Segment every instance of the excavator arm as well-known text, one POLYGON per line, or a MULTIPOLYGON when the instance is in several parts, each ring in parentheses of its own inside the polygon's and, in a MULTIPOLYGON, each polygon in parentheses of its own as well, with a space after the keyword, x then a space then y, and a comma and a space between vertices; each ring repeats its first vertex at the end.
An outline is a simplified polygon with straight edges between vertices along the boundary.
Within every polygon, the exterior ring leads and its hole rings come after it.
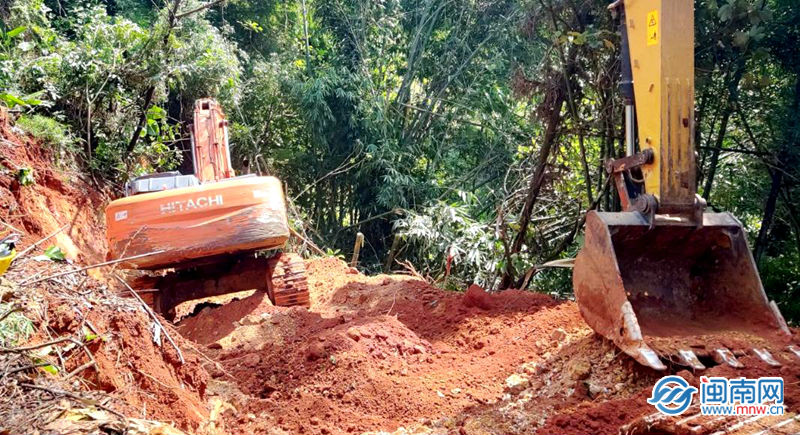
POLYGON ((628 0, 613 4, 620 18, 622 41, 622 75, 621 88, 626 104, 626 157, 607 164, 607 169, 614 178, 626 211, 640 211, 651 217, 656 213, 668 214, 681 217, 696 225, 701 225, 705 202, 696 193, 696 169, 694 139, 694 30, 693 4, 692 0, 628 0))
POLYGON ((582 316, 594 330, 613 341, 618 347, 640 363, 661 371, 672 363, 700 370, 713 363, 741 367, 737 357, 751 352, 770 365, 780 365, 782 359, 800 357, 800 350, 788 345, 790 332, 775 303, 767 298, 740 222, 729 213, 705 213, 705 202, 697 195, 694 135, 694 24, 692 0, 620 0, 611 5, 620 18, 622 69, 621 89, 625 105, 626 156, 605 162, 606 171, 614 178, 623 212, 587 212, 584 245, 576 258, 573 274, 574 291, 582 316))

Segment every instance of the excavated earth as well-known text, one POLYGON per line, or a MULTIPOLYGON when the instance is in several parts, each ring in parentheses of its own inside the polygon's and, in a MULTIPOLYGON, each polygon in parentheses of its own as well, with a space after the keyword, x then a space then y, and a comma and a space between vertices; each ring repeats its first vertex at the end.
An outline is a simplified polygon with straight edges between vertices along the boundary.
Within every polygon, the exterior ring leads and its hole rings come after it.
MULTIPOLYGON (((207 394, 225 399, 236 411, 225 413, 227 427, 238 433, 355 433, 383 431, 405 433, 484 433, 599 434, 618 433, 623 426, 632 433, 650 433, 650 426, 642 420, 655 412, 646 401, 656 380, 664 375, 639 365, 593 333, 583 321, 573 301, 558 301, 544 294, 512 290, 490 295, 475 285, 461 293, 443 291, 419 279, 400 275, 365 276, 334 257, 307 261, 312 304, 310 309, 273 307, 263 294, 253 294, 220 306, 205 303, 177 327, 182 336, 206 347, 208 355, 222 366, 212 370, 207 394)), ((771 368, 755 357, 741 358, 748 368, 737 370, 717 365, 701 374, 733 377, 779 375, 786 379, 786 404, 789 412, 800 408, 800 359, 784 359, 782 368, 771 368)), ((711 433, 739 421, 733 418, 695 429, 694 433, 711 433)), ((675 368, 671 370, 697 385, 699 374, 675 368)), ((665 433, 683 433, 682 427, 669 432, 667 421, 658 422, 665 433)), ((764 428, 753 425, 753 433, 764 428)))
POLYGON ((497 402, 503 395, 506 378, 522 365, 540 359, 546 352, 555 350, 558 342, 550 337, 558 329, 565 336, 587 332, 573 303, 560 303, 542 294, 511 291, 491 296, 475 285, 464 294, 442 291, 418 279, 398 275, 364 276, 335 258, 308 261, 312 308, 274 308, 262 293, 215 308, 207 308, 179 324, 181 335, 208 347, 208 355, 221 363, 224 369, 210 374, 221 383, 212 382, 208 389, 230 397, 239 414, 228 423, 243 432, 263 433, 277 427, 291 433, 333 433, 390 430, 452 418, 469 409, 497 402))
MULTIPOLYGON (((29 342, 36 344, 78 332, 88 324, 101 338, 88 345, 97 362, 68 382, 78 395, 101 391, 112 399, 107 405, 128 416, 167 422, 189 433, 327 434, 332 433, 586 434, 647 433, 755 433, 777 422, 773 420, 745 422, 732 418, 709 421, 660 418, 646 401, 656 380, 664 375, 640 366, 590 330, 582 320, 575 303, 538 293, 513 290, 490 294, 475 285, 461 292, 444 291, 418 278, 405 275, 366 276, 335 257, 307 259, 311 308, 275 308, 264 294, 249 292, 195 302, 179 308, 184 318, 165 329, 182 350, 184 361, 164 339, 154 340, 152 320, 111 276, 123 272, 102 267, 84 279, 20 286, 17 298, 26 300, 25 312, 38 326, 29 342)), ((64 250, 75 266, 102 261, 105 251, 101 210, 108 199, 88 180, 54 169, 48 152, 0 119, 0 132, 6 140, 0 147, 0 162, 7 168, 34 167, 36 184, 21 187, 10 170, 0 173, 1 220, 25 233, 20 250, 68 223, 68 228, 50 241, 64 250)), ((700 374, 735 377, 782 376, 786 384, 786 407, 791 417, 800 409, 800 360, 784 358, 776 369, 753 357, 742 357, 747 368, 739 370, 718 366, 694 374, 677 367, 669 368, 697 387, 700 374)), ((20 433, 31 413, 19 411, 22 402, 5 402, 0 398, 0 433, 20 433)), ((28 260, 6 275, 10 280, 20 282, 61 270, 66 266, 28 260)), ((43 372, 26 371, 22 382, 61 381, 43 372)), ((22 390, 2 376, 0 388, 8 398, 22 390)), ((88 361, 78 355, 63 365, 71 372, 88 361)), ((769 433, 800 432, 800 425, 791 423, 769 433)))

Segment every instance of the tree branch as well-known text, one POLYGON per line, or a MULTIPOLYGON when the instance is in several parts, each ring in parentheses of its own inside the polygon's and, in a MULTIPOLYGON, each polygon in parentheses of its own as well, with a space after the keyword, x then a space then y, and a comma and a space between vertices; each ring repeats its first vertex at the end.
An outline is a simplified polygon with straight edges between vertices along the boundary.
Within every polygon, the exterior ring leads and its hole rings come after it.
POLYGON ((194 14, 223 3, 228 0, 215 0, 208 3, 206 3, 192 10, 175 15, 175 19, 178 20, 194 14))

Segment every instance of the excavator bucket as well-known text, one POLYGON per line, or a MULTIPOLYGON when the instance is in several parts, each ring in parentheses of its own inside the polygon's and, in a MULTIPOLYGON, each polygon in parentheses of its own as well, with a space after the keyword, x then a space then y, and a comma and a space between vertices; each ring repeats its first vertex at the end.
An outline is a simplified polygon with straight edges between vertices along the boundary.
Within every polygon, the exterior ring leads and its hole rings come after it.
POLYGON ((611 340, 622 350, 640 363, 658 370, 666 369, 665 362, 701 369, 710 363, 743 366, 736 357, 751 353, 771 365, 779 365, 777 354, 799 357, 792 345, 787 348, 790 332, 776 305, 767 299, 740 223, 729 213, 704 213, 702 227, 658 214, 653 226, 638 212, 605 213, 592 211, 587 214, 584 246, 576 259, 573 274, 574 291, 582 316, 594 330, 611 340))

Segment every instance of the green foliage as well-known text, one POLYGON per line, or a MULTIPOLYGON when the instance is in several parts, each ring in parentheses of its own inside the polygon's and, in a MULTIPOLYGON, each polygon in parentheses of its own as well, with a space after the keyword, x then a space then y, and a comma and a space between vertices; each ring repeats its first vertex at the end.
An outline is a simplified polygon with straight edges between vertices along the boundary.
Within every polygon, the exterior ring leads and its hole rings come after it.
POLYGON ((65 255, 61 249, 55 245, 51 245, 45 250, 43 254, 33 258, 39 261, 65 261, 66 259, 65 255))
POLYGON ((450 204, 439 202, 424 209, 419 213, 409 211, 407 216, 395 222, 396 231, 413 247, 413 264, 422 272, 438 279, 444 277, 448 257, 452 257, 449 286, 463 288, 473 282, 488 288, 492 287, 497 276, 498 259, 502 249, 501 243, 495 236, 493 226, 473 220, 467 206, 460 204, 450 204))
MULTIPOLYGON (((65 1, 50 5, 43 0, 15 0, 8 25, 22 26, 0 36, 0 98, 8 107, 41 105, 36 115, 64 118, 71 132, 65 139, 78 138, 89 169, 116 180, 150 171, 174 168, 181 162, 174 145, 181 134, 181 106, 176 115, 168 112, 170 95, 181 95, 190 109, 194 98, 213 96, 226 100, 237 98, 240 70, 238 49, 200 14, 193 14, 171 25, 165 9, 150 2, 128 0, 106 4, 97 2, 65 1), (138 133, 138 126, 143 116, 144 128, 138 133)), ((42 119, 28 121, 28 127, 45 132, 52 131, 55 125, 42 125, 42 119)), ((184 7, 197 7, 197 2, 184 2, 184 7)))
POLYGON ((337 258, 343 261, 345 261, 345 257, 343 253, 339 250, 338 249, 334 250, 330 248, 326 248, 325 252, 325 256, 328 257, 332 257, 337 258))
MULTIPOLYGON (((0 346, 5 347, 12 347, 17 345, 22 342, 26 341, 34 332, 34 327, 33 322, 20 312, 16 311, 9 313, 0 323, 0 346)), ((8 303, 0 303, 0 315, 4 315, 14 308, 12 304, 8 303)))
MULTIPOLYGON (((40 366, 41 369, 48 373, 52 375, 57 375, 59 371, 57 367, 52 365, 53 364, 47 364, 40 366)), ((33 358, 34 365, 35 364, 43 364, 47 361, 37 358, 33 358)))
POLYGON ((27 186, 35 184, 34 172, 32 168, 26 167, 18 168, 16 177, 18 182, 23 186, 27 186))
POLYGON ((35 106, 41 104, 40 100, 36 99, 34 94, 26 96, 17 96, 8 92, 0 93, 0 100, 4 105, 10 109, 13 109, 18 106, 22 106, 26 107, 35 106))
POLYGON ((73 136, 68 126, 49 116, 34 114, 31 115, 22 115, 16 121, 16 125, 25 131, 38 139, 47 146, 57 150, 64 150, 70 152, 76 152, 76 140, 73 136))
POLYGON ((567 298, 571 296, 573 292, 572 287, 572 276, 571 269, 561 268, 548 268, 538 272, 532 279, 532 286, 538 291, 552 295, 559 298, 567 298))
POLYGON ((765 258, 760 265, 760 271, 764 287, 770 290, 770 294, 777 302, 784 316, 795 326, 800 318, 800 301, 796 298, 800 291, 800 256, 797 251, 797 247, 789 247, 787 250, 765 258))
MULTIPOLYGON (((26 29, 26 26, 18 26, 7 31, 5 30, 5 26, 0 26, 0 90, 6 90, 11 87, 14 76, 14 72, 17 62, 16 53, 17 43, 22 37, 26 29)), ((14 100, 12 95, 7 92, 3 92, 0 97, 5 105, 13 108, 13 105, 25 103, 20 99, 14 100)), ((26 47, 19 47, 21 49, 26 47)))

